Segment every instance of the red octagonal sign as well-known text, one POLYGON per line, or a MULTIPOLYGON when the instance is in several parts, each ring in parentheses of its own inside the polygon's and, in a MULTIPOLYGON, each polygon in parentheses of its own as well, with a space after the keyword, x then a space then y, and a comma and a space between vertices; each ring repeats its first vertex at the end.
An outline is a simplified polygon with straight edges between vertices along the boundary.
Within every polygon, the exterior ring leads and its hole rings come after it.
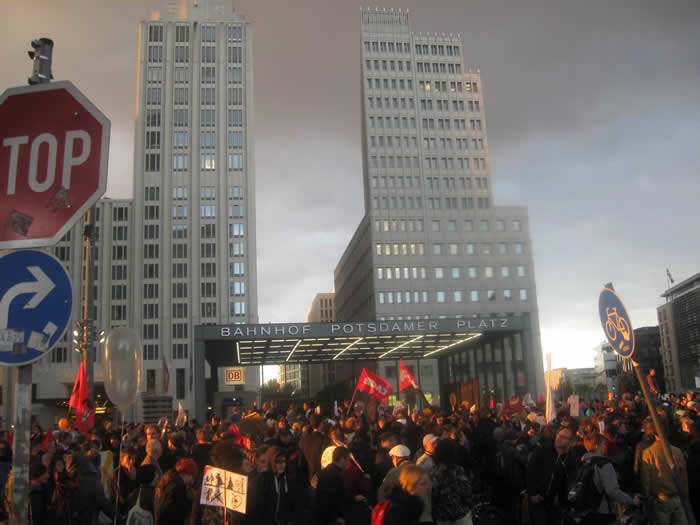
POLYGON ((47 246, 56 243, 106 191, 110 125, 109 120, 69 81, 46 84, 8 89, 0 97, 0 249, 47 246))

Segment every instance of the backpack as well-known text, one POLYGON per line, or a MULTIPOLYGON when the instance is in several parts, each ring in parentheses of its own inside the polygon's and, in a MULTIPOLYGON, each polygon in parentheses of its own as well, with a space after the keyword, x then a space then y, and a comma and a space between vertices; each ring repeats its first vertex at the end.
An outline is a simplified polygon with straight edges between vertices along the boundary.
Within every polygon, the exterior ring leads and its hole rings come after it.
POLYGON ((604 495, 604 490, 597 490, 594 480, 595 473, 604 465, 612 462, 609 458, 600 456, 595 456, 584 461, 577 471, 576 477, 568 492, 568 499, 569 505, 575 512, 583 514, 591 512, 597 512, 604 495))
POLYGON ((390 499, 385 501, 377 504, 373 510, 371 516, 371 525, 382 525, 384 517, 391 503, 390 499))
POLYGON ((128 513, 126 523, 126 525, 154 525, 154 518, 152 514, 148 511, 144 509, 140 506, 140 500, 141 490, 139 489, 137 500, 135 504, 128 513))

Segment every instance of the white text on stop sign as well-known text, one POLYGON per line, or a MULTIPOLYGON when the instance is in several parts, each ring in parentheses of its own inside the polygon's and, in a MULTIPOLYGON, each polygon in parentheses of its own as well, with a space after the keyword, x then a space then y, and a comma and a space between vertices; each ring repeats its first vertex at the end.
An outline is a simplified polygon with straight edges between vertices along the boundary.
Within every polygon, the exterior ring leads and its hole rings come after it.
MULTIPOLYGON (((58 143, 57 137, 50 133, 42 133, 33 140, 30 147, 29 169, 27 174, 29 187, 33 192, 41 193, 51 188, 55 181, 58 143), (39 154, 42 147, 48 148, 46 172, 42 181, 39 180, 38 167, 39 154)), ((72 130, 65 133, 64 142, 64 150, 62 172, 62 187, 70 190, 71 182, 71 172, 73 167, 83 164, 89 157, 91 149, 91 140, 89 134, 84 130, 72 130), (76 157, 73 156, 74 142, 79 139, 82 143, 81 153, 76 157)), ((6 137, 2 142, 3 147, 10 147, 10 154, 7 191, 7 196, 15 194, 17 178, 18 164, 20 156, 23 152, 21 146, 29 143, 29 136, 6 137)))

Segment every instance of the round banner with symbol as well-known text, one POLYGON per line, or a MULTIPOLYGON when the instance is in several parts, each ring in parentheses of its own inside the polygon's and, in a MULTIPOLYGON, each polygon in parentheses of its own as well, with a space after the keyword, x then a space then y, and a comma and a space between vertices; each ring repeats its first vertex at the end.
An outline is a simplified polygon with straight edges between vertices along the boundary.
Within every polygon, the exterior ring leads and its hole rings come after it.
POLYGON ((635 342, 634 333, 630 318, 622 302, 616 293, 611 289, 606 287, 601 291, 599 299, 599 312, 601 323, 609 343, 617 354, 624 358, 630 358, 634 352, 635 342))

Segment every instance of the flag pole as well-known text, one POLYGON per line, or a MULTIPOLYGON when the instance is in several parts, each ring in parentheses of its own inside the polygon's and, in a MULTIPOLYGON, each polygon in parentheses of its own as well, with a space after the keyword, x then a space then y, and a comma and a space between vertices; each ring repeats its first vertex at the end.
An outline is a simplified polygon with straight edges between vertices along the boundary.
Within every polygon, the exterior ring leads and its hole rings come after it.
POLYGON ((358 391, 357 386, 356 386, 354 391, 349 405, 345 415, 347 417, 350 413, 355 401, 357 392, 358 391))

